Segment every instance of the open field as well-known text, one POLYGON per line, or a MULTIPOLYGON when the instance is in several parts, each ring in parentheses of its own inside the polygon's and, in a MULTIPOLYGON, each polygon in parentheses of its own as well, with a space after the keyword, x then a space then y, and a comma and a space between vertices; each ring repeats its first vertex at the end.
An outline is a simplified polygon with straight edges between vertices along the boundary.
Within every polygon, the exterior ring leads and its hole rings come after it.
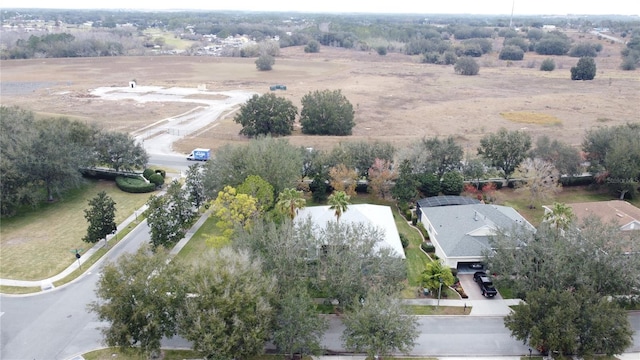
MULTIPOLYGON (((552 72, 538 71, 539 64, 547 57, 527 52, 523 61, 510 62, 497 60, 501 39, 497 39, 492 53, 479 58, 480 74, 476 76, 455 75, 452 66, 421 64, 419 58, 395 53, 381 56, 376 53, 325 47, 317 54, 304 53, 302 47, 283 48, 272 71, 260 72, 255 69, 254 59, 168 56, 14 60, 2 61, 2 105, 17 105, 49 115, 65 115, 111 128, 129 132, 163 118, 182 113, 197 105, 188 103, 136 103, 132 101, 103 101, 89 94, 91 89, 104 86, 126 86, 133 78, 141 85, 188 87, 204 85, 210 90, 229 90, 238 89, 263 93, 269 91, 269 85, 278 83, 287 85, 287 91, 278 91, 277 95, 290 99, 299 108, 301 97, 313 90, 340 89, 354 106, 356 125, 352 137, 306 136, 297 131, 289 138, 292 144, 326 149, 341 141, 378 139, 393 142, 398 148, 424 136, 455 136, 466 150, 474 152, 481 137, 502 127, 528 130, 534 137, 545 134, 574 145, 580 145, 586 128, 640 121, 640 71, 619 71, 621 45, 608 42, 587 34, 573 34, 577 40, 602 43, 603 49, 596 59, 597 75, 593 81, 571 81, 569 70, 578 60, 567 56, 555 57, 556 69, 552 72)), ((234 123, 232 114, 219 122, 217 126, 174 144, 174 150, 186 152, 195 147, 218 148, 224 144, 248 141, 237 134, 241 127, 234 123)))
POLYGON ((0 230, 0 265, 0 277, 5 278, 23 280, 41 280, 58 274, 75 260, 73 249, 88 249, 94 245, 82 242, 82 238, 86 233, 88 224, 84 216, 88 201, 101 191, 105 191, 116 203, 116 223, 120 223, 146 202, 151 194, 134 194, 126 193, 118 189, 113 181, 95 181, 77 190, 72 191, 54 203, 50 204, 44 204, 38 209, 28 211, 8 219, 2 219, 2 226, 0 230))

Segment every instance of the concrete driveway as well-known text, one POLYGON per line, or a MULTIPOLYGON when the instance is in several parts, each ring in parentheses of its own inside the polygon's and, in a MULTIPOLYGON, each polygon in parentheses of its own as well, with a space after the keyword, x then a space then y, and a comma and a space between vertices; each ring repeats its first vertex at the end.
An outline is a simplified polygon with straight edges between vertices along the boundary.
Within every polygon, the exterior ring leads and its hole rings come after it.
POLYGON ((461 285, 465 292, 469 297, 470 300, 502 300, 502 296, 498 293, 494 298, 486 298, 482 296, 480 288, 473 278, 473 274, 458 274, 458 277, 460 280, 461 285))

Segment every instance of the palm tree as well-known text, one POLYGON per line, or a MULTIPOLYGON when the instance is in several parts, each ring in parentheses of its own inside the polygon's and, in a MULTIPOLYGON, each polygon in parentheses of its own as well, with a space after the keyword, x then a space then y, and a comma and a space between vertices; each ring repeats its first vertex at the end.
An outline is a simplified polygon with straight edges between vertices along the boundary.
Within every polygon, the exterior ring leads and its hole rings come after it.
POLYGON ((552 207, 550 212, 547 212, 544 216, 544 220, 548 222, 556 228, 556 234, 561 230, 567 230, 574 218, 572 208, 563 203, 555 202, 552 207))
POLYGON ((335 211, 335 215, 337 219, 337 222, 339 222, 339 219, 343 213, 347 211, 350 199, 350 196, 345 193, 347 192, 341 191, 336 191, 328 197, 328 204, 332 205, 328 208, 335 211))
POLYGON ((278 201, 276 205, 277 209, 283 214, 288 214, 292 221, 294 219, 297 213, 298 209, 303 209, 306 205, 306 199, 304 199, 302 191, 297 190, 292 188, 286 188, 280 193, 278 197, 278 201))
POLYGON ((433 293, 439 290, 440 285, 449 286, 453 285, 455 279, 449 267, 445 266, 439 260, 435 260, 426 264, 426 268, 422 273, 422 286, 428 289, 433 293))

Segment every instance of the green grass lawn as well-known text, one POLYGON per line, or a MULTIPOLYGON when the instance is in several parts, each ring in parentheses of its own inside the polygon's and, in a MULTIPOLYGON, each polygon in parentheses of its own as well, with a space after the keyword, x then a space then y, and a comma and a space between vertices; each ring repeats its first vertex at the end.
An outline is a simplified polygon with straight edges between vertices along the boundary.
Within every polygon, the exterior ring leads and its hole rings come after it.
POLYGON ((118 189, 113 181, 88 181, 86 185, 67 193, 53 203, 46 203, 35 209, 29 209, 11 218, 3 218, 0 230, 0 245, 2 249, 0 253, 0 277, 4 278, 24 280, 41 280, 58 274, 75 260, 73 249, 88 249, 94 245, 81 241, 86 234, 88 224, 84 216, 84 211, 88 206, 88 201, 101 191, 105 191, 116 203, 116 223, 120 223, 145 203, 151 194, 136 194, 126 193, 118 189))
POLYGON ((409 314, 416 315, 469 315, 471 311, 472 307, 467 307, 467 308, 456 306, 439 306, 439 307, 428 305, 403 305, 409 314))

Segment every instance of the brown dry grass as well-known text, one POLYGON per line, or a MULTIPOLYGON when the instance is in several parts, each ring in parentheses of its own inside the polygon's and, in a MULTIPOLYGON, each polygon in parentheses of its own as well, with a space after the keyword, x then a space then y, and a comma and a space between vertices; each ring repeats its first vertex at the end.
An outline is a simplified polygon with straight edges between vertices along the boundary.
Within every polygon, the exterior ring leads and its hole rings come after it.
MULTIPOLYGON (((299 108, 301 97, 313 90, 340 89, 355 107, 356 126, 351 137, 323 137, 302 135, 298 129, 289 139, 292 144, 326 149, 343 140, 385 140, 401 147, 418 138, 426 136, 455 136, 465 149, 473 152, 481 137, 502 127, 512 130, 524 129, 534 136, 545 135, 576 145, 580 144, 585 131, 593 126, 603 125, 603 118, 608 126, 639 121, 640 78, 637 71, 619 71, 621 45, 598 39, 593 35, 574 33, 575 40, 599 42, 605 47, 596 59, 598 71, 594 81, 570 81, 569 68, 577 62, 577 58, 555 57, 556 71, 544 73, 537 68, 545 57, 528 52, 522 62, 498 61, 497 52, 479 58, 480 74, 476 76, 455 75, 452 66, 421 64, 419 58, 393 53, 381 57, 374 52, 361 52, 337 48, 322 47, 320 53, 308 54, 300 47, 284 48, 272 71, 260 72, 255 69, 254 59, 168 56, 162 57, 136 57, 16 60, 2 61, 2 82, 38 81, 49 81, 58 84, 26 95, 14 96, 5 93, 2 97, 2 105, 19 105, 38 112, 68 115, 115 129, 130 131, 163 118, 185 112, 196 105, 180 103, 155 103, 139 104, 132 101, 113 102, 100 100, 88 94, 92 88, 104 86, 126 86, 132 78, 142 85, 194 87, 204 83, 209 90, 225 90, 242 89, 263 93, 269 91, 269 85, 278 83, 287 85, 288 90, 276 93, 290 100, 299 108), (561 121, 560 125, 550 126, 545 122, 518 123, 504 118, 502 114, 511 113, 539 114, 561 121)), ((185 152, 196 146, 216 149, 224 144, 248 141, 237 134, 241 127, 233 122, 233 114, 228 114, 216 126, 175 144, 174 150, 185 152)), ((499 50, 500 41, 496 40, 495 50, 499 50)))

